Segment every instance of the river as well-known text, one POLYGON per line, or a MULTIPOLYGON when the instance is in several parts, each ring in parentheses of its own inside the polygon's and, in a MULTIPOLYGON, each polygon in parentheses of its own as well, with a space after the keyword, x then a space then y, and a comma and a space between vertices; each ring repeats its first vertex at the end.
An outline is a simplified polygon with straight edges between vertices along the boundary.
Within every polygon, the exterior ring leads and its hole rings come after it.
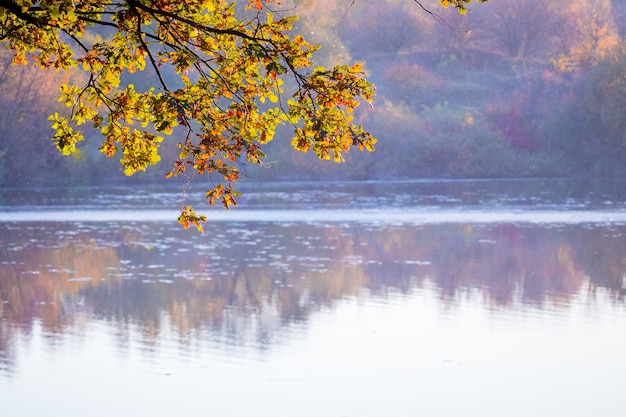
POLYGON ((202 192, 191 191, 184 198, 210 217, 203 234, 181 228, 176 221, 180 190, 157 188, 0 189, 0 415, 5 416, 244 416, 301 417, 460 416, 620 416, 626 376, 626 192, 619 181, 553 180, 437 181, 244 184, 240 205, 233 210, 201 209, 202 192))

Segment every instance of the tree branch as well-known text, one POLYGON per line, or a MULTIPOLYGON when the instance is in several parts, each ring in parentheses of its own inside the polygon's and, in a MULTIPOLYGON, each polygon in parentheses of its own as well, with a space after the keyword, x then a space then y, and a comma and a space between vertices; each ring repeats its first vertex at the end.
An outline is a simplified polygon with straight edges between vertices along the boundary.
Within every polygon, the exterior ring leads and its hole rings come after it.
POLYGON ((166 17, 173 20, 186 24, 205 33, 227 35, 231 35, 245 39, 255 41, 262 41, 271 42, 270 39, 257 38, 246 33, 235 29, 220 29, 207 26, 164 10, 151 8, 136 0, 127 0, 128 5, 137 9, 139 9, 155 17, 158 16, 166 17))
POLYGON ((458 33, 462 33, 469 34, 469 31, 463 31, 455 28, 450 25, 444 18, 428 9, 418 0, 414 0, 420 7, 421 9, 430 15, 436 20, 450 29, 458 33))
POLYGON ((23 11, 21 6, 10 0, 0 0, 0 8, 4 8, 16 16, 20 19, 25 21, 29 23, 40 27, 45 26, 50 26, 49 23, 42 22, 42 21, 30 13, 29 12, 41 10, 43 9, 33 6, 26 12, 23 11))

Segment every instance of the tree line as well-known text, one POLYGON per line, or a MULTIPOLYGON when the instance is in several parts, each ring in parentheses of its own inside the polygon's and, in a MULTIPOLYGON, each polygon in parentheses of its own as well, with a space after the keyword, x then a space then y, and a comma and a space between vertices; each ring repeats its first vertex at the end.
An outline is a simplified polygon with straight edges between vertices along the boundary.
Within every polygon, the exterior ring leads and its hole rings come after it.
MULTIPOLYGON (((245 65, 221 54, 203 62, 211 64, 202 76, 189 42, 201 49, 193 38, 194 24, 179 21, 180 33, 188 33, 181 50, 166 46, 158 33, 136 32, 137 24, 172 16, 154 14, 154 2, 124 3, 130 6, 104 19, 108 24, 83 33, 78 39, 87 50, 76 67, 87 67, 91 71, 49 71, 51 65, 63 66, 62 51, 17 55, 28 61, 39 60, 36 66, 15 65, 17 46, 5 25, 1 39, 13 46, 0 54, 0 183, 5 186, 49 183, 66 185, 126 180, 118 171, 139 172, 131 181, 160 181, 169 173, 182 175, 182 183, 193 173, 212 173, 219 184, 243 177, 269 179, 355 179, 433 177, 490 177, 623 175, 626 146, 624 64, 626 60, 626 6, 611 0, 583 0, 562 5, 532 0, 502 0, 472 7, 464 14, 466 2, 451 2, 449 9, 438 7, 438 1, 411 2, 406 0, 358 1, 348 7, 344 2, 307 0, 285 4, 242 1, 230 6, 220 0, 196 3, 227 11, 229 27, 240 27, 238 22, 264 22, 264 28, 284 34, 282 49, 269 49, 250 39, 245 49, 250 67, 237 74, 245 65), (200 105, 193 105, 199 79, 209 83, 216 80, 212 66, 218 61, 238 64, 221 66, 229 78, 200 105), (106 56, 125 61, 126 71, 100 72, 100 81, 114 82, 107 86, 94 84, 93 71, 106 56), (91 94, 114 110, 108 124, 82 100, 89 93, 71 85, 91 87, 91 94), (128 56, 116 55, 104 47, 121 27, 128 56), (293 73, 281 55, 307 50, 302 58, 307 66, 293 73), (95 121, 99 128, 69 130, 64 123, 70 109, 74 124, 95 121), (363 77, 376 86, 376 96, 369 106, 356 107, 359 94, 370 102, 373 93, 363 77), (136 104, 133 112, 112 106, 126 99, 136 104), (52 135, 69 154, 66 158, 54 149, 52 135), (377 150, 372 153, 345 153, 349 147, 377 150), (161 70, 148 76, 141 68, 154 64, 161 70), (320 157, 350 162, 338 165, 316 160, 320 157), (256 122, 240 125, 244 114, 253 115, 256 122), (66 85, 63 102, 57 103, 60 85, 66 85), (231 108, 223 103, 233 93, 237 93, 231 108), (319 99, 332 93, 332 100, 326 100, 330 113, 319 99), (183 140, 161 140, 172 132, 183 140), (301 91, 288 105, 288 92, 301 91), (129 134, 152 122, 142 134, 129 134), (46 120, 56 109, 59 120, 46 120), (300 16, 298 21, 285 18, 292 13, 300 16), (167 161, 141 172, 160 159, 167 161), (141 40, 155 42, 144 49, 141 40), (108 87, 111 97, 99 96, 108 87)), ((52 10, 67 21, 62 41, 81 32, 71 26, 77 21, 60 6, 100 7, 94 2, 57 2, 52 10)), ((234 41, 249 32, 214 33, 206 38, 219 42, 234 41)), ((206 195, 215 199, 235 197, 227 186, 206 195)), ((21 2, 1 2, 3 16, 11 15, 7 5, 21 2)), ((74 9, 78 16, 99 12, 74 9)), ((224 27, 228 23, 214 21, 208 27, 224 27)))
MULTIPOLYGON (((441 21, 401 0, 387 0, 355 5, 343 18, 341 3, 324 13, 312 8, 311 13, 318 17, 307 30, 317 34, 319 42, 338 46, 325 58, 330 61, 349 58, 363 61, 370 80, 378 87, 374 110, 360 114, 364 123, 378 139, 375 154, 350 154, 350 163, 343 166, 323 167, 303 154, 292 158, 282 149, 276 149, 276 159, 287 171, 309 177, 324 175, 340 178, 347 176, 354 179, 435 177, 459 178, 585 176, 623 176, 626 156, 626 127, 624 123, 626 92, 624 82, 626 7, 620 2, 605 0, 583 0, 566 4, 553 4, 535 0, 503 0, 472 8, 470 13, 459 15, 449 10, 437 11, 441 21)), ((269 170, 260 173, 269 177, 269 170)))

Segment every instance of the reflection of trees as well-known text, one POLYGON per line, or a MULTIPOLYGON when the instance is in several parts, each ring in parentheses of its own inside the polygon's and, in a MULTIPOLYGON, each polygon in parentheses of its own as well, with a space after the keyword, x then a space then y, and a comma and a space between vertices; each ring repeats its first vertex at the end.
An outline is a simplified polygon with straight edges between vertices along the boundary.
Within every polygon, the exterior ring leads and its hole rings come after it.
POLYGON ((98 285, 102 279, 106 278, 107 268, 119 262, 113 248, 100 245, 88 232, 83 234, 76 230, 58 229, 51 227, 30 226, 25 230, 18 227, 1 225, 0 230, 0 278, 0 370, 3 366, 3 360, 10 367, 14 337, 14 333, 31 334, 33 322, 39 322, 44 330, 50 333, 61 333, 67 326, 76 325, 76 310, 80 309, 79 296, 81 290, 87 287, 98 285))
POLYGON ((580 255, 590 278, 590 289, 595 292, 599 288, 609 289, 610 294, 615 301, 623 302, 626 291, 626 241, 624 237, 623 227, 613 227, 604 230, 603 233, 598 233, 592 234, 584 240, 580 251, 580 255))
POLYGON ((48 332, 61 334, 69 327, 78 326, 85 316, 107 321, 120 328, 120 339, 126 337, 129 326, 140 329, 145 343, 155 343, 165 323, 177 330, 182 341, 207 331, 227 344, 253 343, 261 347, 273 342, 283 327, 305 322, 314 311, 347 297, 364 292, 383 297, 390 291, 407 293, 418 287, 435 287, 444 303, 452 303, 470 292, 481 292, 487 304, 505 307, 528 303, 538 306, 566 306, 587 282, 615 294, 614 301, 621 301, 625 243, 620 237, 625 227, 587 227, 579 225, 552 227, 501 225, 440 225, 383 227, 360 224, 311 225, 303 224, 209 224, 206 235, 193 235, 157 224, 114 226, 105 230, 84 225, 2 226, 0 233, 4 245, 0 247, 0 366, 10 369, 12 341, 16 334, 28 334, 36 320, 48 332))
POLYGON ((114 248, 100 246, 96 240, 88 234, 75 235, 73 230, 67 234, 59 233, 47 228, 31 227, 26 234, 7 228, 1 229, 2 239, 7 244, 0 248, 3 262, 0 266, 0 298, 3 302, 2 317, 12 323, 22 326, 29 326, 34 319, 39 319, 46 330, 62 329, 72 317, 65 300, 76 298, 83 288, 98 285, 101 279, 106 278, 107 268, 119 262, 114 248))
POLYGON ((425 258, 431 260, 433 264, 430 268, 431 277, 438 287, 444 300, 455 300, 470 289, 480 289, 487 303, 502 306, 510 306, 520 302, 538 305, 568 303, 576 294, 587 277, 586 266, 581 263, 580 245, 585 241, 584 234, 596 232, 575 227, 569 227, 557 230, 544 228, 502 225, 493 227, 469 226, 453 226, 433 228, 425 233, 432 242, 426 247, 425 258))

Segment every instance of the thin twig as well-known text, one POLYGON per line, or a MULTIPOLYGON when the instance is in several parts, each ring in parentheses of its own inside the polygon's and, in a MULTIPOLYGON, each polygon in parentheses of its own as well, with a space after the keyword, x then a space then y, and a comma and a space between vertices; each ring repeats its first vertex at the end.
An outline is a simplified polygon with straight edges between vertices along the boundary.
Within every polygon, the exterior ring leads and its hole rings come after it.
POLYGON ((436 20, 440 23, 444 25, 455 32, 460 33, 469 34, 469 31, 465 30, 460 30, 453 27, 443 18, 439 15, 426 8, 419 0, 414 0, 420 7, 422 10, 429 14, 436 20))
POLYGON ((356 3, 356 0, 352 0, 352 1, 346 10, 341 19, 341 22, 343 22, 346 17, 348 13, 356 3))

